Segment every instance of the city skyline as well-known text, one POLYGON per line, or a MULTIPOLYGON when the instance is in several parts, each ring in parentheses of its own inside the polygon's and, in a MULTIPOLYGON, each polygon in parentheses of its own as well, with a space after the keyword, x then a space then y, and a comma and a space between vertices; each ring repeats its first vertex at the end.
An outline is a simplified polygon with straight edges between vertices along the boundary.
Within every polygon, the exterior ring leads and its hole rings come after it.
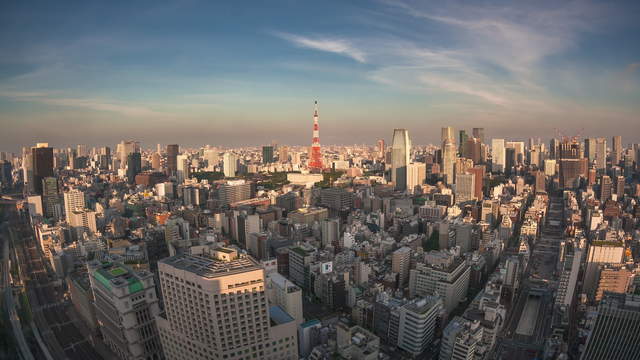
POLYGON ((309 144, 313 99, 320 101, 323 144, 372 144, 380 137, 390 142, 392 128, 407 128, 415 144, 438 144, 440 127, 451 126, 457 130, 481 126, 487 129, 487 138, 552 138, 556 127, 568 135, 600 136, 608 138, 622 133, 624 145, 640 141, 637 97, 640 79, 640 48, 633 37, 639 6, 631 2, 602 3, 581 1, 558 4, 551 2, 533 4, 488 2, 478 6, 452 2, 436 7, 414 2, 382 2, 371 3, 288 4, 286 11, 282 6, 236 8, 232 5, 174 1, 161 7, 84 3, 53 8, 6 4, 0 17, 5 25, 0 40, 0 115, 2 151, 17 151, 22 145, 45 141, 59 147, 82 143, 111 146, 123 139, 139 139, 143 144, 178 143, 187 147, 203 144, 234 146, 269 144, 272 140, 292 145, 309 144))

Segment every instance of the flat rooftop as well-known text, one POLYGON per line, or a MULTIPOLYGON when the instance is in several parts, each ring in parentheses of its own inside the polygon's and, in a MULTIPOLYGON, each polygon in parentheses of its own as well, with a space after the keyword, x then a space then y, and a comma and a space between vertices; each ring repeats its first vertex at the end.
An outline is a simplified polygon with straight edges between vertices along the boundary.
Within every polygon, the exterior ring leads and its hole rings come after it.
POLYGON ((248 256, 244 257, 240 257, 230 261, 219 260, 211 258, 185 254, 181 254, 161 260, 160 262, 174 267, 181 270, 187 271, 206 278, 213 278, 251 271, 262 269, 260 264, 252 258, 248 256))

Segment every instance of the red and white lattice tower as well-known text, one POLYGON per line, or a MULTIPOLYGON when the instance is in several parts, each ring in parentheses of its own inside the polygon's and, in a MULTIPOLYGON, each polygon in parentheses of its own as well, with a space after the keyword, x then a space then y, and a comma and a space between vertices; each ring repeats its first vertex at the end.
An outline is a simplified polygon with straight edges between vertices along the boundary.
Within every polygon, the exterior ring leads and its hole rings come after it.
POLYGON ((317 170, 321 171, 323 169, 323 165, 320 144, 319 133, 318 112, 318 108, 317 101, 315 101, 315 108, 313 118, 313 134, 309 167, 309 168, 313 170, 317 170))

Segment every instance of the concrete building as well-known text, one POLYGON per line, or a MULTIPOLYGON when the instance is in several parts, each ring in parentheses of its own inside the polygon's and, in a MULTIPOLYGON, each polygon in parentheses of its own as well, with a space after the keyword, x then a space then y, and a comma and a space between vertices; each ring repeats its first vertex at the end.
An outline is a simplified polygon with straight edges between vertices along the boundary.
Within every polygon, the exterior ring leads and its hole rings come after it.
POLYGON ((460 203, 470 201, 476 199, 475 192, 475 174, 460 174, 456 176, 455 193, 455 199, 456 203, 460 203))
POLYGON ((476 350, 481 344, 483 337, 483 328, 478 321, 472 321, 456 316, 451 320, 443 331, 439 360, 466 360, 480 358, 476 356, 476 350))
POLYGON ((76 189, 72 189, 64 193, 63 192, 64 203, 65 215, 68 219, 73 212, 73 211, 80 210, 84 210, 86 205, 85 204, 85 196, 83 191, 76 189))
POLYGON ((623 262, 624 254, 624 247, 621 242, 609 241, 593 241, 590 245, 587 255, 583 286, 583 290, 592 300, 595 296, 595 293, 597 289, 599 277, 600 266, 607 264, 619 264, 623 262))
POLYGON ((442 297, 447 314, 453 311, 466 296, 468 288, 470 276, 470 268, 465 259, 461 257, 456 257, 443 251, 439 252, 434 251, 428 254, 433 257, 424 263, 417 263, 415 268, 410 271, 409 289, 410 297, 423 296, 431 296, 438 295, 442 297))
POLYGON ((396 250, 392 255, 392 272, 398 275, 398 286, 401 290, 406 285, 409 280, 409 272, 411 265, 411 256, 412 250, 408 247, 404 246, 396 250))
POLYGON ((414 300, 407 303, 398 309, 397 318, 397 346, 415 356, 417 356, 424 352, 432 343, 434 339, 435 333, 443 314, 443 305, 441 297, 427 297, 414 300))
POLYGON ((238 158, 235 154, 231 153, 225 153, 223 156, 223 168, 224 176, 227 177, 235 177, 237 172, 237 166, 238 158))
POLYGON ((329 218, 321 220, 321 232, 322 246, 325 247, 330 246, 334 246, 338 243, 340 236, 340 224, 339 219, 335 218, 330 219, 329 218))
POLYGON ((506 163, 505 143, 505 139, 492 139, 491 148, 492 164, 491 168, 492 172, 504 172, 506 163))
POLYGON ((326 208, 316 207, 308 207, 306 208, 301 208, 295 211, 289 213, 287 216, 293 223, 302 224, 313 225, 313 223, 317 221, 317 222, 321 223, 323 220, 328 218, 328 211, 326 208))
POLYGON ((266 280, 266 290, 268 299, 270 304, 279 306, 294 318, 297 327, 304 322, 303 314, 302 295, 301 288, 277 272, 273 272, 268 274, 266 280))
POLYGON ((239 256, 235 250, 220 248, 202 256, 179 255, 160 260, 158 267, 166 312, 157 318, 166 359, 242 359, 251 358, 268 359, 297 359, 296 321, 279 306, 269 306, 266 294, 264 270, 257 261, 247 256, 239 256))
POLYGON ((296 284, 306 290, 309 290, 309 265, 313 259, 314 251, 305 247, 299 246, 294 246, 289 249, 289 278, 296 284))
POLYGON ((377 360, 379 354, 380 338, 361 326, 348 324, 346 320, 342 321, 339 321, 336 327, 337 334, 336 337, 336 345, 339 356, 345 359, 362 360, 377 360))
POLYGON ((410 193, 414 193, 416 186, 420 186, 420 185, 424 184, 426 177, 426 164, 421 162, 413 162, 408 164, 407 169, 407 189, 410 193))
POLYGON ((637 359, 640 352, 640 295, 610 293, 605 295, 598 307, 598 312, 596 320, 587 341, 585 349, 581 356, 581 360, 592 360, 609 359, 614 360, 637 359))
POLYGON ((138 359, 142 360, 163 358, 163 352, 157 330, 155 319, 160 311, 156 294, 153 274, 147 271, 135 271, 120 263, 116 262, 94 260, 88 263, 92 291, 95 302, 96 316, 103 339, 109 348, 121 359, 138 359))
POLYGON ((244 180, 228 180, 218 188, 218 199, 221 206, 228 205, 240 201, 247 200, 253 197, 253 188, 252 183, 244 180))

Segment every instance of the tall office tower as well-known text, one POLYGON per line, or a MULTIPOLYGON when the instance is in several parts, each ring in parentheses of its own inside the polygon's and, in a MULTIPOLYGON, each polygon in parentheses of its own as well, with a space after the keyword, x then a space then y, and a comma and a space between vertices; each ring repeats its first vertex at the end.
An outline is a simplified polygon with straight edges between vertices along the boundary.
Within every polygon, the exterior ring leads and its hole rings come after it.
POLYGON ((338 218, 326 218, 321 221, 321 238, 323 247, 333 246, 334 248, 338 244, 340 235, 340 223, 338 218))
POLYGON ((169 144, 171 145, 167 145, 167 149, 166 150, 167 154, 166 165, 167 171, 167 175, 171 176, 176 175, 177 167, 177 157, 179 153, 179 145, 177 144, 169 144))
POLYGON ((223 168, 224 176, 227 177, 234 177, 236 176, 238 159, 236 155, 232 153, 225 153, 223 156, 223 168))
POLYGON ((219 154, 217 149, 213 148, 211 149, 205 149, 204 152, 204 157, 207 162, 208 170, 213 171, 215 166, 217 166, 219 162, 219 154))
POLYGON ((550 144, 549 155, 551 159, 559 160, 559 150, 560 142, 557 138, 553 138, 550 140, 550 144))
POLYGON ((111 149, 108 147, 101 147, 98 152, 98 155, 99 165, 101 169, 108 169, 111 162, 111 149))
POLYGON ((319 135, 318 110, 317 100, 315 102, 315 106, 313 118, 313 133, 311 149, 310 157, 309 168, 316 171, 321 171, 323 168, 322 156, 321 151, 319 135))
POLYGON ((465 130, 460 130, 459 133, 459 150, 458 150, 461 157, 464 157, 467 152, 466 148, 467 144, 468 136, 465 130))
POLYGON ((470 173, 466 173, 457 175, 456 179, 455 190, 455 197, 456 203, 460 203, 470 201, 476 199, 475 194, 475 174, 470 173))
POLYGON ((625 177, 621 175, 616 178, 615 191, 618 200, 619 200, 624 196, 625 182, 625 177))
POLYGON ((546 192, 546 176, 544 172, 540 170, 539 170, 535 172, 535 191, 538 192, 546 192))
POLYGON ((10 161, 4 160, 0 160, 0 182, 3 187, 11 187, 13 183, 12 169, 12 165, 10 161))
POLYGON ((124 168, 127 164, 128 155, 132 153, 140 153, 140 143, 136 141, 123 141, 117 145, 117 150, 118 156, 120 160, 121 168, 124 168))
POLYGON ((156 152, 152 154, 152 157, 151 166, 154 171, 159 171, 161 168, 161 157, 160 153, 156 152))
POLYGON ((70 216, 67 216, 67 220, 72 230, 74 236, 74 240, 78 240, 82 239, 84 233, 92 234, 97 231, 96 218, 96 214, 94 211, 84 210, 76 210, 72 211, 70 216))
POLYGON ((391 180, 394 184, 396 190, 405 190, 407 185, 407 167, 410 162, 410 157, 411 143, 407 129, 394 129, 391 158, 391 180))
POLYGON ((160 154, 162 153, 162 145, 159 143, 158 142, 156 152, 160 154))
POLYGON ((479 139, 473 137, 467 138, 467 143, 464 149, 465 151, 463 157, 467 158, 472 160, 475 165, 481 162, 482 154, 482 145, 479 139))
POLYGON ((118 262, 92 260, 88 264, 90 284, 95 299, 94 304, 100 331, 107 346, 121 359, 143 360, 150 359, 163 359, 163 352, 155 320, 160 312, 154 282, 154 277, 152 273, 146 270, 136 271, 118 262))
POLYGON ((82 157, 89 156, 88 150, 86 144, 78 144, 77 147, 77 155, 78 157, 82 157))
POLYGON ((612 183, 611 179, 608 175, 604 175, 601 177, 600 190, 600 200, 603 204, 612 197, 612 183))
POLYGON ((379 139, 377 142, 378 159, 379 158, 384 159, 385 155, 385 143, 384 139, 379 139))
MULTIPOLYGON (((404 305, 398 309, 398 315, 392 317, 392 322, 397 321, 397 343, 398 347, 410 353, 415 357, 423 353, 426 348, 432 344, 438 323, 443 314, 443 305, 442 300, 439 296, 427 297, 416 299, 404 305)), ((393 323, 390 327, 395 327, 393 323)))
POLYGON ((545 175, 553 177, 556 173, 556 160, 554 159, 546 159, 544 162, 544 169, 545 175))
POLYGON ((22 166, 23 176, 23 180, 25 184, 25 189, 28 194, 35 193, 35 184, 33 162, 33 154, 31 152, 23 154, 22 166))
POLYGON ((492 172, 504 172, 506 163, 505 144, 505 139, 492 139, 491 153, 492 159, 492 169, 491 167, 492 172))
POLYGON ((141 154, 138 152, 134 152, 127 155, 127 171, 126 169, 127 180, 129 184, 135 184, 135 176, 142 171, 141 154))
POLYGON ((410 193, 414 193, 416 186, 422 185, 425 181, 426 177, 426 164, 422 162, 413 162, 408 164, 407 169, 407 189, 410 193))
POLYGON ((408 247, 405 246, 400 248, 393 252, 392 257, 392 272, 398 274, 398 287, 402 290, 409 280, 409 272, 411 265, 411 256, 412 250, 408 247))
POLYGON ((606 139, 602 138, 597 138, 595 141, 595 155, 596 169, 599 171, 604 171, 606 168, 606 153, 607 155, 606 146, 606 139))
POLYGON ((624 246, 622 242, 615 240, 610 241, 592 241, 589 247, 586 262, 586 266, 583 285, 583 292, 587 294, 591 300, 594 298, 596 289, 598 284, 599 274, 601 265, 610 264, 619 264, 623 262, 624 258, 624 246))
POLYGON ((259 263, 250 257, 237 254, 236 250, 221 248, 203 256, 178 255, 158 261, 158 269, 166 312, 156 318, 166 358, 170 360, 175 359, 297 359, 296 320, 279 306, 269 306, 265 290, 265 273, 259 263), (186 299, 196 299, 187 302, 186 299))
POLYGON ((85 197, 83 192, 77 189, 71 189, 63 194, 64 202, 65 216, 69 219, 73 211, 80 210, 85 210, 85 197))
POLYGON ((236 202, 249 199, 253 196, 253 188, 252 183, 244 180, 228 180, 218 188, 218 198, 222 206, 223 205, 227 205, 236 202))
POLYGON ((589 165, 590 166, 592 165, 596 158, 596 139, 594 138, 586 138, 584 141, 585 152, 584 156, 588 159, 589 165))
POLYGON ((262 163, 265 164, 273 163, 274 161, 274 150, 273 146, 263 146, 262 149, 262 163))
POLYGON ((516 155, 515 150, 516 149, 507 147, 506 149, 505 147, 505 166, 504 170, 505 174, 510 175, 514 169, 516 165, 516 155))
POLYGON ((182 184, 186 179, 189 179, 190 175, 190 163, 188 155, 184 154, 176 156, 176 169, 175 173, 177 182, 178 184, 182 184))
POLYGON ((483 335, 483 328, 478 320, 474 321, 468 320, 459 316, 455 316, 447 325, 443 332, 439 358, 441 360, 461 360, 474 359, 476 355, 476 350, 482 345, 483 335))
MULTIPOLYGON (((514 164, 523 164, 525 160, 525 146, 524 142, 520 141, 509 141, 505 143, 505 148, 512 148, 514 152, 514 156, 513 158, 514 164)), ((536 145, 529 148, 530 150, 537 151, 538 157, 534 163, 538 166, 539 160, 539 156, 541 152, 541 145, 536 145)))
POLYGON ((33 173, 34 189, 35 193, 42 195, 42 180, 46 177, 54 177, 53 167, 54 169, 53 154, 53 149, 46 143, 39 143, 34 147, 32 149, 32 155, 33 173))
POLYGON ((455 145, 451 139, 446 139, 442 145, 442 155, 441 172, 444 176, 444 179, 447 184, 453 184, 455 179, 455 169, 456 153, 456 149, 455 145))
POLYGON ((622 145, 622 141, 621 136, 613 136, 612 140, 611 159, 612 166, 618 166, 620 163, 622 159, 622 151, 623 153, 622 145))
POLYGON ((60 205, 60 201, 58 187, 58 182, 57 178, 53 177, 45 177, 42 184, 43 188, 42 200, 44 213, 47 218, 51 218, 58 219, 62 217, 62 208, 60 205))
POLYGON ((479 139, 480 143, 484 143, 484 128, 473 128, 472 130, 472 134, 474 138, 479 139))
POLYGON ((468 173, 473 174, 473 179, 474 187, 473 196, 477 201, 483 200, 484 196, 483 195, 483 186, 485 171, 485 165, 477 165, 472 168, 467 170, 468 173))
POLYGON ((448 139, 452 141, 455 145, 455 138, 454 131, 453 127, 442 127, 441 130, 441 143, 443 143, 448 139))
POLYGON ((302 289, 296 285, 287 278, 276 272, 272 272, 267 274, 266 285, 266 290, 269 304, 280 306, 288 314, 295 319, 296 326, 304 323, 302 299, 302 289))
POLYGON ((578 185, 578 181, 581 176, 586 176, 588 169, 587 164, 588 160, 582 156, 580 144, 574 139, 564 139, 559 148, 559 161, 560 165, 559 184, 562 189, 573 189, 578 185))
POLYGON ((592 330, 588 338, 581 360, 593 360, 608 359, 612 360, 637 359, 640 352, 640 295, 607 293, 598 306, 598 313, 592 330))
POLYGON ((278 147, 278 159, 280 163, 288 163, 289 161, 289 150, 288 146, 283 146, 285 145, 278 147))

